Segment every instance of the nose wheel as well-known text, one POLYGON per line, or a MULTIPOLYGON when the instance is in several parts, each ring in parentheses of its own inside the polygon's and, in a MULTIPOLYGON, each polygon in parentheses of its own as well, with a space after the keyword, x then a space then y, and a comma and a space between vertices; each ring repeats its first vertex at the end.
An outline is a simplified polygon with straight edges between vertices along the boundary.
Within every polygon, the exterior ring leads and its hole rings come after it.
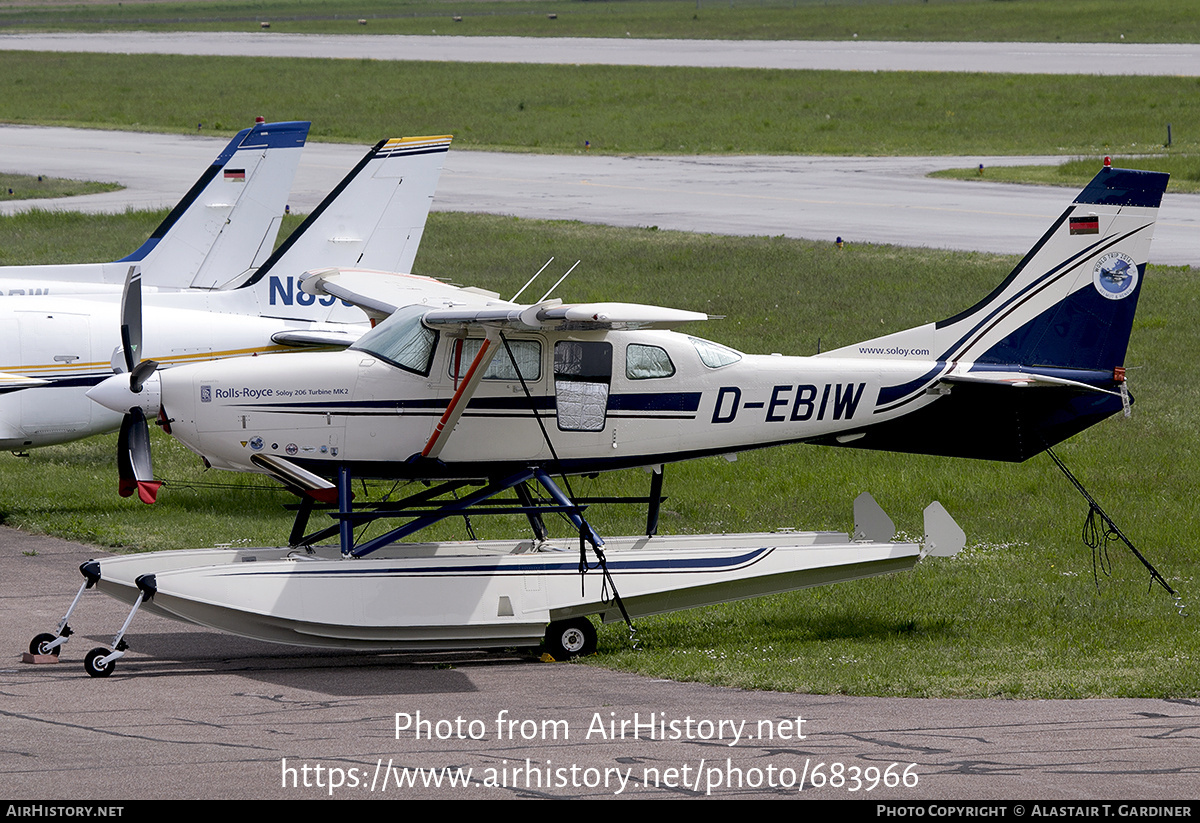
POLYGON ((58 635, 50 633, 41 633, 34 637, 29 644, 29 653, 32 655, 50 655, 59 656, 60 653, 61 643, 56 643, 59 639, 58 635))
POLYGON ((129 614, 120 630, 112 642, 112 651, 104 647, 93 648, 85 657, 84 668, 89 676, 99 678, 108 677, 112 673, 117 661, 123 656, 129 647, 123 638, 141 605, 153 598, 157 591, 156 576, 151 573, 136 577, 135 584, 142 594, 135 601, 129 614))
POLYGON ((110 656, 114 654, 119 658, 120 653, 111 653, 106 647, 96 647, 85 656, 84 667, 88 675, 99 678, 108 677, 114 669, 116 664, 115 659, 109 660, 110 656))

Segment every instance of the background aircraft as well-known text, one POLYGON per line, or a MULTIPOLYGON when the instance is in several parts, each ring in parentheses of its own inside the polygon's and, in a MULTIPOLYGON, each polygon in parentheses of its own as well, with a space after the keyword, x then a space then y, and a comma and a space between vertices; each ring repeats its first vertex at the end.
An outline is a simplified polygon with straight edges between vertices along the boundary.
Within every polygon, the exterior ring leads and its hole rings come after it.
POLYGON ((236 135, 140 248, 118 261, 99 263, 0 267, 0 296, 63 296, 77 294, 110 294, 119 296, 130 264, 139 265, 146 289, 216 288, 250 272, 272 253, 310 122, 265 123, 261 121, 236 135))
MULTIPOLYGON (((381 140, 297 229, 248 279, 244 261, 229 273, 237 288, 150 293, 144 297, 145 351, 165 363, 176 364, 280 350, 299 345, 348 345, 367 328, 363 313, 329 297, 318 299, 296 291, 295 279, 307 266, 370 263, 411 268, 450 140, 449 136, 381 140)), ((20 450, 63 442, 118 428, 122 418, 86 399, 85 391, 122 367, 120 295, 91 295, 67 298, 29 297, 5 305, 0 312, 0 374, 0 448, 20 450)))

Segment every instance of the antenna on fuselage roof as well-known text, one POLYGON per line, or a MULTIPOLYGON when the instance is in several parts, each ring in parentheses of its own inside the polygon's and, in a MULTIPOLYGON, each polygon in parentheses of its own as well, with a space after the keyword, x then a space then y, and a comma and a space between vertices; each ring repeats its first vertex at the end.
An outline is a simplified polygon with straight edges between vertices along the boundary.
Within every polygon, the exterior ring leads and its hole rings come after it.
POLYGON ((578 260, 576 262, 537 302, 540 303, 548 299, 550 295, 570 274, 580 263, 582 261, 578 260))
POLYGON ((525 291, 550 264, 554 259, 553 255, 527 282, 510 300, 510 302, 516 302, 517 298, 525 291))

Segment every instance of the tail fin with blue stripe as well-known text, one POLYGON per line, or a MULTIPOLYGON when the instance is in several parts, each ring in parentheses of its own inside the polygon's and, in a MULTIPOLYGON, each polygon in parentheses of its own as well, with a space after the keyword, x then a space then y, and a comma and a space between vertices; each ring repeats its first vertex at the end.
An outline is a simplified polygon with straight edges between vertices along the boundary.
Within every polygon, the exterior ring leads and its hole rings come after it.
POLYGON ((1125 355, 1143 282, 1157 213, 1168 179, 1168 174, 1110 168, 1106 164, 997 289, 974 306, 950 318, 819 355, 826 357, 912 358, 914 351, 929 358, 929 370, 917 379, 881 387, 874 411, 880 421, 851 443, 829 442, 861 448, 1021 461, 1129 406, 1124 384, 1125 355), (895 415, 907 406, 911 413, 895 415))

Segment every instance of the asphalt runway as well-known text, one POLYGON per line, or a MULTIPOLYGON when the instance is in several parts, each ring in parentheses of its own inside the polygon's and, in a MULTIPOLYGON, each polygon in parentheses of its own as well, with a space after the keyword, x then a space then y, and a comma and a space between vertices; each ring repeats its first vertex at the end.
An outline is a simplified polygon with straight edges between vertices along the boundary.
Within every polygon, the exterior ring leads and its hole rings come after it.
POLYGON ((92 548, 0 527, 0 632, 9 645, 0 672, 0 795, 9 800, 488 798, 791 798, 919 802, 942 800, 1186 800, 1195 797, 1200 765, 1200 700, 969 701, 818 696, 743 691, 648 679, 580 664, 545 663, 508 653, 369 655, 303 650, 252 642, 139 613, 127 637, 132 648, 108 679, 89 678, 81 660, 92 647, 109 644, 128 613, 125 605, 88 591, 71 622, 76 632, 56 665, 31 665, 18 662, 31 637, 55 627, 82 580, 75 569, 97 553, 92 548), (448 784, 469 769, 468 786, 448 784), (422 785, 436 776, 443 786, 422 785), (644 724, 635 738, 631 722, 644 724))
MULTIPOLYGON (((840 236, 848 241, 1021 254, 1031 247, 1076 195, 1076 190, 929 179, 926 174, 942 167, 1056 162, 1050 157, 866 158, 792 156, 694 157, 512 154, 455 150, 452 144, 434 203, 437 210, 470 211, 721 234, 786 236, 831 241, 840 236)), ((124 191, 57 200, 0 203, 4 213, 33 208, 110 211, 173 206, 227 142, 219 138, 0 125, 0 171, 118 181, 128 186, 124 191)), ((1166 195, 1149 256, 1153 262, 1174 265, 1200 265, 1200 195, 1166 195)), ((294 209, 309 212, 366 151, 366 147, 312 142, 305 149, 290 202, 294 209)))

